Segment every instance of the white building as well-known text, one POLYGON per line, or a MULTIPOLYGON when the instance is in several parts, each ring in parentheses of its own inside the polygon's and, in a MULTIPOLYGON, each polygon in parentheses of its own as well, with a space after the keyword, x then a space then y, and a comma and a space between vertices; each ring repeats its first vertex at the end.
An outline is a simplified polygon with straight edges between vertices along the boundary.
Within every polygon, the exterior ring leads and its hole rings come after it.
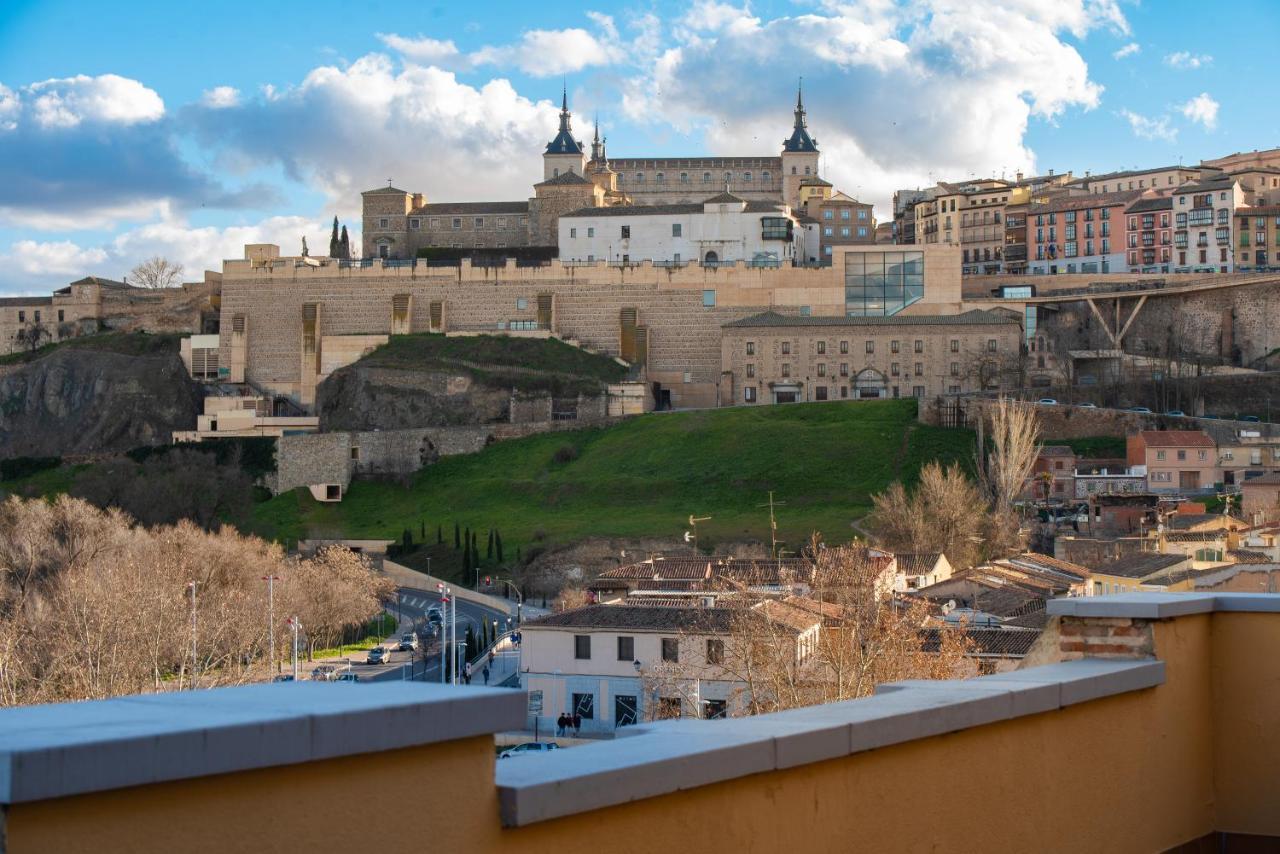
POLYGON ((603 732, 657 717, 687 716, 714 718, 738 713, 747 700, 744 682, 726 665, 733 660, 735 621, 757 617, 794 644, 797 667, 816 651, 822 622, 821 615, 768 599, 747 610, 737 608, 647 605, 592 605, 526 622, 521 626, 522 690, 542 693, 542 710, 536 719, 540 730, 552 731, 560 714, 579 714, 585 732, 603 732))
POLYGON ((1232 178, 1210 178, 1201 182, 1180 186, 1173 196, 1175 272, 1231 272, 1235 270, 1234 211, 1244 205, 1244 194, 1238 181, 1232 178))
POLYGON ((673 265, 699 263, 708 266, 738 263, 764 267, 788 265, 803 257, 804 232, 788 205, 766 201, 748 201, 725 191, 699 204, 645 205, 580 209, 559 217, 559 257, 562 261, 622 263, 650 262, 673 265))

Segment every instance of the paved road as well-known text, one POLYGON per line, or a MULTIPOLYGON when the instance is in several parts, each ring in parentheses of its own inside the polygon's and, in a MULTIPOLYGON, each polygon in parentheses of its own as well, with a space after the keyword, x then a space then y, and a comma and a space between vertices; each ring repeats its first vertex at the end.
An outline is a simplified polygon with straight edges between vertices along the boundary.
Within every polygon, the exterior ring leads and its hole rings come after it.
MULTIPOLYGON (((424 667, 426 681, 440 681, 440 638, 427 633, 427 610, 433 607, 441 609, 440 596, 436 592, 410 588, 399 588, 397 602, 392 607, 401 616, 401 631, 412 625, 424 642, 416 654, 392 651, 390 665, 365 665, 363 656, 355 660, 362 663, 353 665, 363 681, 385 681, 405 678, 412 657, 414 679, 423 679, 424 667)), ((472 628, 474 636, 479 636, 481 623, 497 620, 499 632, 508 630, 508 613, 459 598, 457 602, 457 642, 464 640, 468 625, 472 628)), ((490 684, 495 684, 514 673, 518 668, 518 651, 505 648, 500 650, 491 675, 490 684)), ((483 684, 477 667, 472 684, 483 684)))

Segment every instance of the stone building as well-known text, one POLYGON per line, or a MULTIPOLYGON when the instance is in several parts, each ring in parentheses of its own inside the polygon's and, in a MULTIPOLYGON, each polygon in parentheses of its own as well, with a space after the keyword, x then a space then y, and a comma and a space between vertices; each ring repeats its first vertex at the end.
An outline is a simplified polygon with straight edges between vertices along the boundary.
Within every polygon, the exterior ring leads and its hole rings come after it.
POLYGON ((1237 270, 1243 272, 1280 267, 1280 204, 1265 207, 1241 208, 1236 211, 1237 253, 1237 270))
POLYGON ((829 192, 809 196, 805 204, 804 213, 818 222, 818 263, 825 265, 831 264, 834 254, 839 252, 842 247, 853 245, 866 245, 876 243, 876 223, 873 213, 872 205, 861 202, 841 192, 829 192))
POLYGON ((555 245, 559 215, 586 207, 603 207, 624 204, 647 205, 698 204, 724 190, 751 202, 771 202, 801 209, 806 192, 821 185, 817 141, 809 135, 803 98, 798 92, 792 131, 778 156, 639 158, 609 159, 597 127, 590 151, 574 136, 566 92, 563 96, 557 133, 543 151, 543 180, 534 185, 534 197, 521 201, 429 203, 424 195, 389 186, 363 192, 362 246, 364 258, 415 259, 424 248, 489 249, 555 245))
POLYGON ((806 317, 767 312, 723 325, 721 403, 783 403, 848 399, 917 398, 983 390, 981 362, 1019 351, 1021 329, 1015 316, 1008 313, 976 310, 954 315, 879 317, 806 317))

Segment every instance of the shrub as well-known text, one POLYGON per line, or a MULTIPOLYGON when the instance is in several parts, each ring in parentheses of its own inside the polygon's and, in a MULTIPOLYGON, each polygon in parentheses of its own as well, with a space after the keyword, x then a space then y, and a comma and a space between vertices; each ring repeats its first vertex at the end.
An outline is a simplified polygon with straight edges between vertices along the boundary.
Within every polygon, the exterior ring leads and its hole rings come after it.
POLYGON ((61 457, 55 456, 48 457, 17 457, 0 460, 0 480, 8 481, 27 477, 41 471, 58 467, 62 461, 61 457))
POLYGON ((575 445, 566 444, 558 448, 553 455, 553 462, 560 464, 566 464, 577 459, 579 455, 578 449, 575 445))

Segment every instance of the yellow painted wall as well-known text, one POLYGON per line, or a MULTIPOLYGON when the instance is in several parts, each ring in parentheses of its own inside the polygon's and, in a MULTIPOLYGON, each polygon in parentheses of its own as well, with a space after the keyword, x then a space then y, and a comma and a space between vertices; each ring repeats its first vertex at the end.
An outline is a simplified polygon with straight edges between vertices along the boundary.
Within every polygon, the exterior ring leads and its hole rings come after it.
POLYGON ((1280 835, 1280 814, 1271 782, 1280 763, 1280 736, 1275 725, 1280 691, 1280 658, 1254 654, 1280 643, 1280 618, 1262 614, 1215 614, 1155 623, 1156 653, 1168 663, 1165 686, 793 769, 753 776, 517 829, 501 829, 493 777, 493 739, 480 737, 453 743, 16 806, 8 814, 9 852, 83 851, 328 851, 379 850, 582 854, 608 851, 1033 851, 1158 852, 1217 830, 1280 835))

